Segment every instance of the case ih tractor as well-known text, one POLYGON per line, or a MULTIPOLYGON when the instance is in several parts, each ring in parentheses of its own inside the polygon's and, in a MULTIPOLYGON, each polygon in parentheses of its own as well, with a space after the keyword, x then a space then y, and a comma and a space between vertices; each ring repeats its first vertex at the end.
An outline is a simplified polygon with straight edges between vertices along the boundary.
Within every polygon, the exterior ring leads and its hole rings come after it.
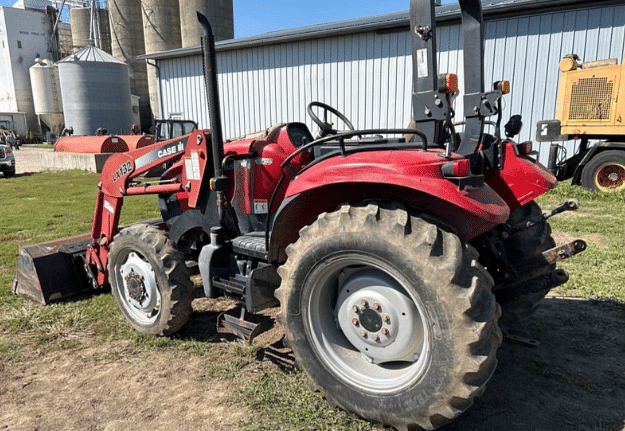
POLYGON ((193 295, 192 270, 198 268, 206 297, 227 295, 241 299, 243 311, 240 316, 226 315, 221 325, 249 340, 258 331, 250 316, 268 307, 280 306, 278 319, 286 333, 285 340, 311 382, 333 404, 367 420, 404 430, 436 428, 461 414, 484 389, 495 368, 503 329, 531 312, 550 289, 568 280, 567 272, 555 268, 556 262, 584 249, 583 240, 556 247, 546 219, 559 212, 578 207, 572 200, 544 216, 534 199, 557 185, 555 177, 528 156, 532 143, 516 143, 508 139, 518 133, 519 121, 505 125, 507 138, 501 136, 501 99, 510 85, 502 81, 485 91, 482 76, 482 13, 480 0, 461 0, 465 47, 464 131, 454 130, 452 102, 457 93, 457 76, 436 74, 434 0, 412 0, 410 13, 413 44, 413 126, 406 129, 356 130, 338 110, 315 101, 308 108, 322 135, 317 140, 303 123, 283 124, 253 135, 224 142, 221 127, 214 44, 208 21, 200 16, 205 32, 202 42, 211 129, 111 157, 102 172, 91 235, 24 247, 20 252, 15 292, 44 302, 88 289, 101 289, 109 285, 124 317, 138 331, 158 335, 174 334, 189 320, 193 295), (123 200, 146 194, 159 195, 162 221, 118 227, 123 200), (142 175, 165 163, 171 166, 158 181, 142 179, 142 175), (329 121, 329 112, 342 119, 349 130, 339 133, 329 121), (494 134, 485 133, 485 123, 494 119, 494 134))

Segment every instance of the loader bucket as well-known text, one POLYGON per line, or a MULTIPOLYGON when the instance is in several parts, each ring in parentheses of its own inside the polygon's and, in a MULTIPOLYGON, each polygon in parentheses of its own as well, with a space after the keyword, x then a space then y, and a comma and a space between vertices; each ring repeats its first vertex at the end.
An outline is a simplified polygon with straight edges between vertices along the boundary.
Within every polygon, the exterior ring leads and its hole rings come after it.
POLYGON ((16 275, 13 284, 13 292, 18 295, 32 300, 43 305, 72 296, 84 293, 93 292, 93 287, 88 279, 84 264, 84 259, 87 247, 91 240, 90 234, 83 235, 20 247, 16 275))
MULTIPOLYGON (((98 290, 102 290, 90 275, 92 270, 87 268, 85 260, 87 247, 92 240, 90 233, 77 236, 64 238, 47 242, 20 247, 19 252, 16 276, 13 282, 13 293, 43 305, 77 295, 84 294, 92 294, 98 290)), ((134 224, 148 224, 164 228, 162 218, 156 218, 118 227, 120 231, 134 224)))

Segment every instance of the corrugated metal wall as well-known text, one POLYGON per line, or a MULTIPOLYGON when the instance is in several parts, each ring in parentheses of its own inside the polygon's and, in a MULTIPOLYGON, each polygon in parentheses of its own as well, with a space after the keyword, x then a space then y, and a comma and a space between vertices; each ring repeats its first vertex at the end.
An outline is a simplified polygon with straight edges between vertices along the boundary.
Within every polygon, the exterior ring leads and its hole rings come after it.
MULTIPOLYGON (((306 114, 306 104, 315 100, 325 102, 343 112, 357 128, 406 127, 410 117, 412 78, 411 48, 409 34, 404 32, 378 34, 373 32, 217 53, 224 135, 229 138, 262 129, 279 122, 300 121, 307 123, 311 130, 315 128, 306 114)), ((554 118, 558 79, 558 63, 564 55, 574 52, 585 61, 607 58, 623 59, 625 32, 625 6, 577 9, 567 12, 542 14, 487 21, 485 31, 485 80, 487 87, 494 81, 505 79, 512 82, 512 94, 505 97, 504 121, 512 115, 519 113, 523 116, 524 127, 518 140, 534 139, 535 125, 538 120, 554 118)), ((197 121, 202 128, 209 126, 200 56, 159 60, 161 83, 161 100, 164 116, 178 114, 197 121)), ((459 25, 442 25, 438 27, 439 72, 458 72, 462 91, 462 36, 459 25)), ((548 145, 542 144, 540 161, 547 162, 548 145)), ((456 103, 456 112, 462 113, 462 101, 460 97, 456 103)), ((568 144, 568 151, 572 153, 574 144, 568 144)))

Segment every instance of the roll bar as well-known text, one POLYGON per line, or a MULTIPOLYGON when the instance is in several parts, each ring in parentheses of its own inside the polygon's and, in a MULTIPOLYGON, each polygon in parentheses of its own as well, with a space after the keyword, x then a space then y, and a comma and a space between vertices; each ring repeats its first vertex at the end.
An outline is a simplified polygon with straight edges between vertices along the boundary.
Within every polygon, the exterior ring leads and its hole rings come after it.
MULTIPOLYGON (((451 107, 450 97, 444 93, 438 73, 436 57, 436 25, 434 0, 410 0, 410 28, 412 36, 413 78, 413 96, 412 101, 413 115, 419 129, 426 134, 428 140, 440 146, 444 145, 444 125, 450 118, 451 107)), ((502 95, 496 91, 484 92, 484 30, 481 0, 459 0, 461 12, 464 41, 464 113, 466 123, 458 153, 468 155, 475 152, 483 134, 485 117, 496 114, 495 100, 502 95)))

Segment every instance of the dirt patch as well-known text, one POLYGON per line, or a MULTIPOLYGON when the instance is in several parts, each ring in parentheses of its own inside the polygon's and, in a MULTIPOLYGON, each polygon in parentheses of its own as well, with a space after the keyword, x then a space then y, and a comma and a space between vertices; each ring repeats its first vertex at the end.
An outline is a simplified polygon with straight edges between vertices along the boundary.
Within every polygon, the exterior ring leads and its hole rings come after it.
POLYGON ((207 380, 203 372, 204 360, 201 356, 172 352, 142 353, 127 359, 106 360, 107 353, 115 345, 103 345, 82 350, 70 355, 64 352, 29 361, 15 366, 0 375, 2 386, 0 398, 3 406, 0 416, 0 429, 23 430, 104 430, 108 431, 145 430, 236 430, 238 421, 248 415, 245 408, 230 401, 231 388, 228 383, 207 380))
MULTIPOLYGON (((107 431, 200 430, 236 430, 238 422, 251 414, 246 407, 233 401, 237 388, 230 381, 209 379, 206 374, 207 358, 182 351, 158 350, 120 356, 128 348, 124 343, 117 342, 49 354, 9 365, 0 374, 0 430, 103 430, 107 431)), ((617 304, 586 301, 550 296, 533 317, 514 333, 516 342, 505 341, 498 353, 499 365, 484 394, 469 410, 443 430, 520 430, 625 430, 625 307, 617 304), (538 347, 521 343, 525 339, 539 341, 538 347)), ((195 313, 190 323, 208 341, 214 339, 214 326, 204 326, 214 322, 215 309, 209 310, 209 301, 194 301, 195 313)), ((279 326, 259 337, 261 346, 267 346, 281 337, 279 326)), ((255 366, 249 366, 240 371, 253 380, 255 366)), ((265 366, 276 366, 264 355, 265 366)), ((229 303, 218 303, 217 307, 227 309, 229 303)))
POLYGON ((577 239, 582 239, 587 243, 591 243, 599 247, 604 247, 608 244, 608 240, 605 236, 596 234, 581 235, 573 235, 565 232, 559 231, 553 231, 552 235, 557 244, 562 244, 571 242, 577 239))
POLYGON ((28 241, 30 238, 24 233, 20 232, 18 233, 12 234, 1 238, 0 241, 12 243, 20 243, 28 241))

